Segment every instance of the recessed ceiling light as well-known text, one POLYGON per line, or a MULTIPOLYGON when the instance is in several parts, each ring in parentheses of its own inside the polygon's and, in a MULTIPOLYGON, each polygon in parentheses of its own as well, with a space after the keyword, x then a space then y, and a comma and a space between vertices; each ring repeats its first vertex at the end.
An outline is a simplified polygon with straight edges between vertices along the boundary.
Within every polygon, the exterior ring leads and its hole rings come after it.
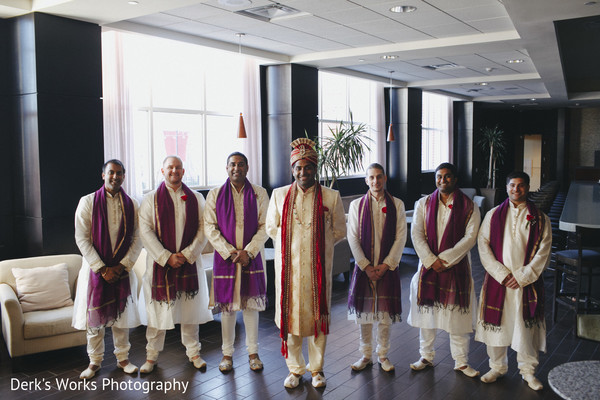
POLYGON ((486 82, 479 82, 481 83, 476 83, 476 85, 482 86, 486 86, 490 84, 486 82))
POLYGON ((538 99, 534 98, 529 99, 532 101, 536 101, 538 99))
POLYGON ((385 55, 381 56, 382 59, 387 60, 393 60, 398 58, 398 56, 396 55, 385 55))
POLYGON ((522 59, 513 59, 506 61, 506 62, 510 64, 522 63, 525 61, 522 59))
POLYGON ((357 61, 362 62, 366 61, 364 60, 366 59, 362 59, 362 58, 357 61))
POLYGON ((417 8, 414 6, 395 6, 388 9, 392 12, 397 13, 409 13, 415 11, 417 8))
POLYGON ((131 5, 137 5, 140 3, 137 1, 128 1, 128 4, 131 5))
POLYGON ((595 1, 589 1, 583 4, 587 6, 595 5, 598 3, 595 1))

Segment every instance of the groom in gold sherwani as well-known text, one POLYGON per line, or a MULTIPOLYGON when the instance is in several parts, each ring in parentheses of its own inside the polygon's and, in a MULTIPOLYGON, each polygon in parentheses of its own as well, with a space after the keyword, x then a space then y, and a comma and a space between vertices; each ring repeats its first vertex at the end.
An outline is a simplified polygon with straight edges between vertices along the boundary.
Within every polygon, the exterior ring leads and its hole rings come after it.
POLYGON ((282 353, 286 358, 289 374, 283 383, 286 388, 294 388, 299 385, 301 377, 307 370, 311 372, 313 387, 322 387, 326 385, 323 368, 326 339, 329 329, 331 306, 331 286, 334 245, 346 235, 345 215, 339 192, 322 186, 316 180, 318 158, 314 142, 304 137, 292 142, 291 162, 295 183, 274 190, 271 197, 266 222, 267 232, 275 244, 276 323, 279 328, 282 341, 282 353), (302 352, 303 337, 308 337, 309 364, 306 365, 302 352))

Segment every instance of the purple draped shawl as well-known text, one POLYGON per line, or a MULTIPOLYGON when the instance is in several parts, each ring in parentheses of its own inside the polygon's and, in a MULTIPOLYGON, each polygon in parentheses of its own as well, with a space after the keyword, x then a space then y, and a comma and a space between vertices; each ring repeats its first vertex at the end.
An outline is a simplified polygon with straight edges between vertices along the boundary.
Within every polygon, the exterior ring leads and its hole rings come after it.
MULTIPOLYGON (((506 291, 506 287, 494 279, 487 271, 483 285, 481 314, 480 319, 486 329, 499 329, 501 322, 506 291)), ((543 278, 541 274, 539 279, 535 282, 522 288, 523 318, 527 327, 537 326, 544 317, 543 305, 545 296, 543 278)), ((529 233, 523 265, 529 264, 535 255, 539 247, 544 229, 545 219, 543 213, 537 209, 533 202, 527 201, 526 205, 531 218, 527 223, 529 233)), ((496 210, 492 216, 490 223, 490 246, 497 261, 503 264, 503 242, 506 217, 511 205, 510 200, 506 199, 496 210)))
MULTIPOLYGON (((470 298, 471 282, 470 267, 467 254, 457 264, 442 272, 437 272, 432 268, 421 268, 421 273, 419 279, 417 298, 417 303, 420 308, 434 307, 448 308, 452 309, 457 308, 462 312, 468 312, 470 304, 470 298)), ((473 202, 458 189, 454 191, 450 215, 438 248, 437 219, 439 203, 439 190, 437 189, 427 198, 425 215, 427 243, 433 254, 438 255, 442 252, 453 247, 465 236, 466 228, 473 212, 473 202)))
MULTIPOLYGON (((93 205, 91 230, 92 244, 105 266, 111 267, 118 265, 129 250, 133 238, 135 219, 135 210, 131 199, 122 188, 117 195, 119 199, 122 212, 122 216, 114 250, 112 248, 108 224, 106 196, 106 190, 104 186, 95 192, 93 205)), ((124 270, 118 281, 114 283, 109 283, 102 277, 101 273, 90 270, 88 289, 88 297, 87 324, 89 328, 99 328, 110 325, 119 318, 126 306, 128 299, 131 294, 131 289, 128 272, 124 270)))
MULTIPOLYGON (((186 219, 180 249, 177 249, 176 242, 175 218, 174 203, 164 181, 158 188, 154 197, 155 224, 158 239, 169 252, 175 253, 189 246, 197 235, 199 228, 199 210, 198 201, 194 193, 182 182, 183 195, 181 201, 185 201, 186 219)), ((153 266, 152 299, 161 302, 171 303, 185 294, 186 298, 192 298, 198 293, 199 287, 196 263, 184 263, 180 268, 173 268, 168 264, 163 267, 154 262, 153 266)))
MULTIPOLYGON (((225 311, 230 311, 232 307, 235 285, 236 267, 230 258, 224 260, 217 250, 215 251, 213 269, 214 300, 215 304, 225 311)), ((253 299, 259 304, 266 304, 266 285, 261 253, 259 252, 247 267, 242 268, 241 274, 240 293, 241 309, 245 309, 248 300, 253 299)), ((227 242, 237 248, 236 241, 236 218, 235 207, 230 179, 229 178, 221 188, 216 200, 216 207, 217 223, 221 234, 227 242)), ((258 211, 256 195, 250 183, 246 178, 243 196, 243 215, 239 217, 243 218, 243 249, 248 245, 258 230, 258 211)))
MULTIPOLYGON (((374 320, 380 313, 387 312, 394 323, 401 320, 401 289, 399 268, 386 271, 380 280, 372 282, 367 275, 356 263, 349 292, 348 305, 349 313, 356 313, 359 318, 362 313, 373 313, 374 320)), ((359 228, 361 248, 372 265, 380 265, 388 255, 396 238, 397 212, 393 197, 385 190, 385 200, 386 204, 385 217, 379 252, 379 260, 374 260, 374 237, 372 216, 371 194, 367 193, 360 201, 358 213, 359 228)))

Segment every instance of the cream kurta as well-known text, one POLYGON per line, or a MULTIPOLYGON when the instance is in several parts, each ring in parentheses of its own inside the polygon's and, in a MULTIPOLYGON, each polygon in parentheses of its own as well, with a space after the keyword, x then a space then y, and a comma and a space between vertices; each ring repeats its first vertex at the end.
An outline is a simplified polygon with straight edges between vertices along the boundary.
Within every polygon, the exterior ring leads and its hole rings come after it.
POLYGON ((523 319, 522 306, 522 287, 533 283, 540 277, 550 260, 552 237, 550 220, 544 213, 545 227, 538 250, 530 263, 524 266, 525 250, 529 235, 529 222, 526 218, 528 212, 525 202, 515 208, 511 203, 506 219, 503 242, 503 255, 504 264, 497 261, 490 247, 490 225, 491 217, 498 207, 489 211, 485 217, 478 236, 478 245, 481 262, 488 273, 498 282, 502 282, 511 272, 519 284, 520 288, 516 289, 507 288, 501 323, 500 331, 485 330, 481 323, 477 324, 475 340, 485 343, 490 346, 511 346, 517 353, 523 348, 530 347, 542 351, 546 351, 546 337, 545 320, 537 327, 527 328, 523 319))
MULTIPOLYGON (((417 303, 418 284, 422 268, 429 268, 438 258, 446 262, 449 269, 467 255, 469 264, 469 277, 471 273, 471 264, 470 251, 475 244, 480 223, 480 215, 479 208, 474 205, 472 214, 465 231, 465 235, 454 247, 447 249, 436 256, 428 246, 426 231, 426 207, 427 195, 419 200, 415 208, 411 232, 411 236, 414 248, 419 258, 419 268, 411 280, 410 293, 410 311, 407 321, 411 326, 429 329, 442 329, 451 334, 472 333, 476 320, 476 303, 473 279, 471 278, 470 304, 468 313, 463 313, 457 309, 453 310, 434 307, 428 308, 426 312, 419 312, 419 307, 417 303)), ((451 208, 448 206, 454 203, 452 194, 445 205, 442 201, 438 201, 438 207, 436 231, 439 247, 450 216, 451 208)))
POLYGON ((167 186, 168 191, 174 203, 175 225, 175 231, 177 247, 190 263, 196 262, 199 284, 199 293, 191 299, 186 299, 184 295, 174 301, 173 305, 153 301, 151 297, 151 288, 153 276, 153 264, 155 260, 161 266, 165 266, 172 253, 163 247, 156 234, 155 227, 154 199, 156 190, 145 196, 139 210, 140 234, 143 243, 148 253, 146 265, 146 271, 143 278, 143 289, 140 295, 140 316, 142 323, 157 329, 173 329, 175 324, 201 324, 213 319, 212 314, 208 309, 208 290, 205 273, 202 266, 200 254, 206 242, 203 228, 204 222, 203 213, 205 200, 202 195, 193 191, 198 201, 199 210, 198 215, 198 231, 193 241, 188 247, 180 249, 186 218, 185 202, 181 197, 184 193, 181 187, 175 192, 167 186))
MULTIPOLYGON (((83 258, 82 265, 78 277, 77 288, 73 314, 72 326, 77 329, 83 330, 87 329, 87 299, 90 269, 97 273, 104 265, 92 242, 92 218, 95 193, 91 193, 81 198, 75 213, 75 239, 83 258)), ((142 246, 139 236, 138 221, 138 203, 132 198, 135 213, 134 220, 134 232, 130 248, 121 261, 122 265, 130 272, 129 277, 131 288, 131 296, 124 311, 116 321, 113 326, 121 328, 132 328, 140 325, 137 304, 137 277, 131 270, 140 253, 142 246)), ((122 211, 119 197, 114 197, 106 191, 107 216, 111 247, 114 250, 122 217, 122 211)))
MULTIPOLYGON (((311 273, 312 269, 311 248, 313 244, 313 237, 311 224, 313 211, 314 186, 304 192, 298 187, 295 203, 295 217, 292 217, 292 242, 291 246, 292 252, 291 258, 292 266, 290 306, 290 313, 289 317, 290 325, 289 333, 298 336, 314 336, 314 326, 311 273)), ((346 235, 345 215, 339 192, 322 186, 322 194, 324 210, 325 270, 328 308, 331 313, 331 287, 334 245, 346 235)), ((267 214, 266 226, 268 235, 275 241, 275 271, 276 307, 275 322, 280 328, 281 316, 281 276, 282 266, 281 243, 281 223, 284 201, 290 187, 290 185, 273 190, 267 214)))
MULTIPOLYGON (((239 249, 243 249, 255 256, 260 253, 262 257, 263 270, 265 275, 265 285, 266 283, 266 264, 264 252, 264 244, 268 237, 266 233, 265 221, 268 207, 268 196, 265 189, 256 185, 252 185, 252 189, 256 195, 258 212, 258 229, 250 242, 245 247, 243 246, 244 224, 244 191, 248 188, 244 187, 239 193, 231 184, 236 218, 236 242, 235 246, 229 243, 222 235, 218 226, 216 211, 216 201, 222 187, 214 188, 208 193, 204 213, 204 218, 205 222, 204 229, 205 234, 215 250, 220 254, 223 259, 229 258, 232 251, 239 249)), ((240 300, 241 276, 242 265, 238 263, 236 266, 236 276, 232 311, 237 311, 241 310, 240 300)), ((265 309, 265 303, 260 304, 254 299, 249 299, 245 309, 261 311, 265 309)), ((214 284, 211 284, 210 302, 210 306, 214 308, 214 284)))
MULTIPOLYGON (((382 211, 386 204, 385 196, 381 196, 380 201, 371 195, 371 210, 373 225, 373 246, 374 260, 369 260, 366 256, 362 248, 360 238, 360 226, 359 215, 361 198, 352 201, 349 208, 348 221, 348 233, 347 237, 350 249, 357 264, 362 271, 369 265, 376 265, 379 259, 381 243, 386 214, 382 211)), ((400 262, 406 241, 407 228, 405 207, 403 202, 399 199, 394 197, 394 204, 396 208, 397 218, 395 240, 387 256, 381 262, 389 266, 391 270, 395 270, 398 266, 400 262)), ((361 313, 361 317, 357 318, 355 314, 349 314, 349 319, 356 320, 360 323, 373 323, 373 318, 379 314, 378 313, 361 313)), ((386 311, 382 318, 390 318, 386 311)))

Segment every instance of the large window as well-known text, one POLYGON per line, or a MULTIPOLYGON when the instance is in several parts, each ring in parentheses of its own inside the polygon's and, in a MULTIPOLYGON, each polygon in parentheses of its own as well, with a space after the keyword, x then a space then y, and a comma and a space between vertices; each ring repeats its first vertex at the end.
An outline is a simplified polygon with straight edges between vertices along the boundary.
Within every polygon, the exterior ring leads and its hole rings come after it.
POLYGON ((384 162, 376 159, 376 144, 378 116, 377 92, 378 88, 376 83, 371 81, 339 74, 319 71, 320 101, 319 138, 331 136, 331 129, 336 129, 340 122, 350 123, 350 111, 355 124, 365 123, 367 130, 366 134, 372 139, 369 143, 363 163, 362 170, 352 171, 356 174, 363 174, 365 168, 372 162, 384 162))
POLYGON ((451 116, 452 98, 445 96, 427 92, 423 92, 422 101, 422 163, 421 167, 422 171, 433 171, 442 162, 451 162, 450 155, 451 116))
POLYGON ((221 184, 226 178, 225 157, 232 152, 243 148, 236 135, 239 114, 242 110, 243 89, 242 74, 242 55, 180 42, 140 35, 124 35, 124 52, 126 59, 126 77, 129 91, 133 125, 136 179, 140 181, 144 192, 156 188, 162 180, 160 173, 163 159, 168 155, 178 155, 184 162, 185 173, 184 181, 188 186, 197 188, 221 184))

